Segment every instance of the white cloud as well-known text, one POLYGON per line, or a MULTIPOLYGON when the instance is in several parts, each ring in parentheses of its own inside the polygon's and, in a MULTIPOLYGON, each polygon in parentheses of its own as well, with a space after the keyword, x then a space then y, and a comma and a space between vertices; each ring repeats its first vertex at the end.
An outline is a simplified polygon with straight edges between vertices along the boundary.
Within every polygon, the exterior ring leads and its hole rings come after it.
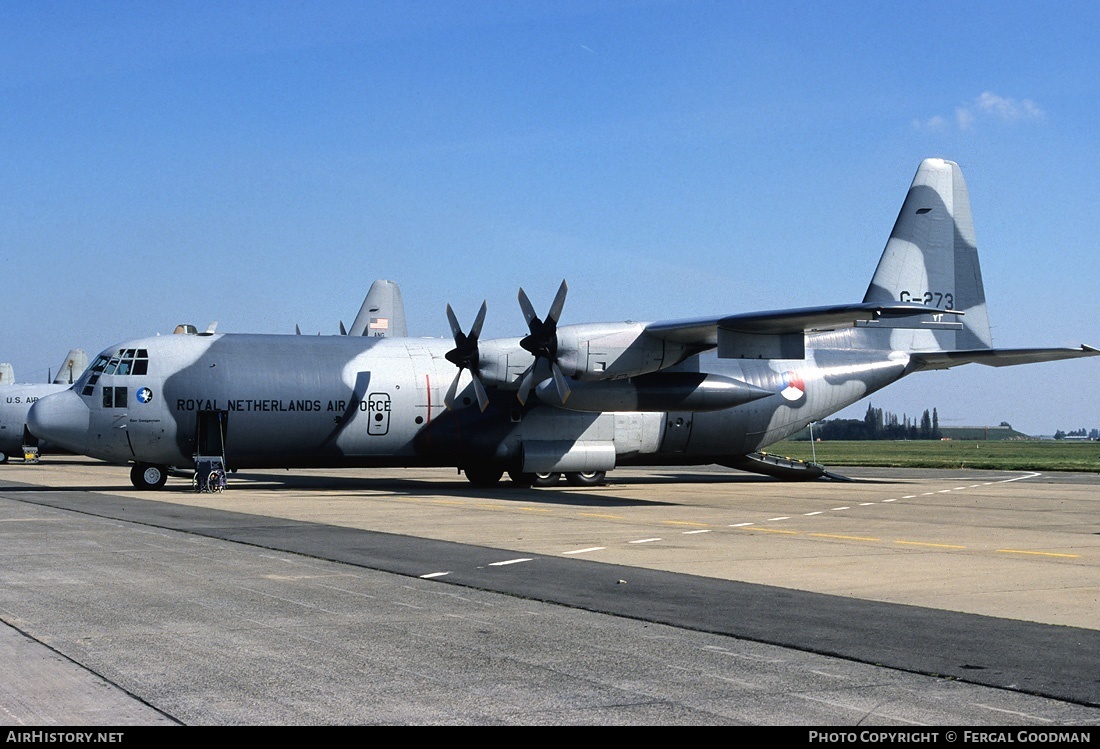
MULTIPOLYGON (((1045 115, 1042 109, 1031 99, 1018 100, 1001 96, 989 91, 984 91, 971 102, 958 106, 955 110, 954 122, 959 131, 967 131, 976 127, 983 121, 1000 121, 1005 122, 1042 120, 1045 115)), ((922 121, 918 120, 914 121, 914 126, 918 129, 939 132, 949 129, 948 119, 939 114, 922 121)))
POLYGON ((1032 100, 1028 99, 1017 101, 1013 99, 1002 97, 987 91, 978 96, 974 104, 979 110, 1004 120, 1035 119, 1043 117, 1043 112, 1032 100))
POLYGON ((947 130, 949 126, 947 121, 943 116, 936 115, 924 121, 914 120, 913 124, 916 129, 940 132, 947 130))
POLYGON ((963 107, 956 108, 955 118, 957 125, 960 130, 968 130, 973 126, 974 116, 970 109, 963 107))

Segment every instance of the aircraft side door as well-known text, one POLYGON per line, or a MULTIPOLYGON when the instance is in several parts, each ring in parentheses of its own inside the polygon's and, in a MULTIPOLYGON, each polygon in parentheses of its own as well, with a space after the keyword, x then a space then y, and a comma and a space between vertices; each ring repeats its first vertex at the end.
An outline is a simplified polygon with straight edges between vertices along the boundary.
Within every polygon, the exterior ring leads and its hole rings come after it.
POLYGON ((127 386, 115 386, 112 380, 102 385, 100 394, 102 401, 102 408, 94 408, 90 410, 89 432, 89 444, 94 444, 96 454, 114 459, 130 460, 136 456, 128 431, 130 391, 127 386))
POLYGON ((226 450, 226 432, 228 416, 228 412, 219 410, 203 410, 196 413, 196 453, 203 456, 216 456, 220 458, 224 457, 226 450))
POLYGON ((389 393, 376 392, 369 394, 367 403, 369 420, 367 430, 369 435, 381 436, 387 434, 390 426, 391 408, 391 399, 389 393))

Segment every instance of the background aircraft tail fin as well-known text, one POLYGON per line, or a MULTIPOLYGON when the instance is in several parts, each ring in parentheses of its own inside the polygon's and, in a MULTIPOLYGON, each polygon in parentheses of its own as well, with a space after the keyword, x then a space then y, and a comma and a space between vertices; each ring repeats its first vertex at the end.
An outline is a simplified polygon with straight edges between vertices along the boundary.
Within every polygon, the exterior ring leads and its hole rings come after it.
POLYGON ((392 337, 407 337, 407 330, 404 305, 400 287, 394 282, 380 278, 373 283, 358 314, 347 334, 353 336, 392 337))
POLYGON ((86 352, 80 349, 75 349, 70 351, 63 361, 61 366, 52 380, 53 384, 73 384, 88 367, 88 358, 86 352))
POLYGON ((0 363, 0 385, 9 385, 14 384, 14 369, 10 363, 0 363))
POLYGON ((881 330, 875 337, 888 334, 889 341, 880 341, 888 348, 896 350, 932 351, 988 349, 992 346, 984 289, 978 257, 968 191, 959 166, 952 161, 930 158, 920 164, 865 296, 864 303, 914 302, 963 311, 961 329, 915 329, 908 323, 877 323, 874 327, 881 330))

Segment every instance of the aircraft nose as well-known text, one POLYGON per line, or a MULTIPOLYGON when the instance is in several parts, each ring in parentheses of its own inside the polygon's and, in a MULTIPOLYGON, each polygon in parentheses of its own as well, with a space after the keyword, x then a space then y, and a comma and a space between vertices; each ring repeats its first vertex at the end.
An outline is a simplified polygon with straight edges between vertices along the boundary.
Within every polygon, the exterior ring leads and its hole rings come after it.
POLYGON ((33 435, 49 443, 77 453, 82 453, 86 442, 90 416, 90 411, 83 401, 73 390, 69 389, 39 399, 28 412, 27 421, 28 428, 33 435))

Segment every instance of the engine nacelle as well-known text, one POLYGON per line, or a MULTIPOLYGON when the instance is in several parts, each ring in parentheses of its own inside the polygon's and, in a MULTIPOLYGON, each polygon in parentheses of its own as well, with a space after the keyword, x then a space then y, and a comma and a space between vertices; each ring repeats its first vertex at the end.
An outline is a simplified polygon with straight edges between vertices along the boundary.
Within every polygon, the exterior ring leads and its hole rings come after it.
POLYGON ((697 351, 681 344, 668 342, 645 333, 644 324, 627 322, 562 326, 558 330, 558 363, 565 375, 583 381, 618 380, 658 371, 677 363, 697 351))
POLYGON ((563 403, 552 381, 545 381, 535 389, 541 402, 565 409, 584 412, 707 411, 722 410, 770 396, 775 393, 738 380, 719 375, 694 372, 657 372, 624 380, 572 383, 569 397, 563 403))
MULTIPOLYGON (((557 363, 564 375, 572 381, 592 381, 621 380, 640 375, 657 372, 680 362, 702 349, 660 339, 644 332, 645 324, 628 322, 560 326, 557 331, 557 363)), ((517 387, 522 376, 534 361, 534 357, 520 346, 518 339, 491 339, 481 343, 479 373, 484 382, 506 387, 517 387)))

